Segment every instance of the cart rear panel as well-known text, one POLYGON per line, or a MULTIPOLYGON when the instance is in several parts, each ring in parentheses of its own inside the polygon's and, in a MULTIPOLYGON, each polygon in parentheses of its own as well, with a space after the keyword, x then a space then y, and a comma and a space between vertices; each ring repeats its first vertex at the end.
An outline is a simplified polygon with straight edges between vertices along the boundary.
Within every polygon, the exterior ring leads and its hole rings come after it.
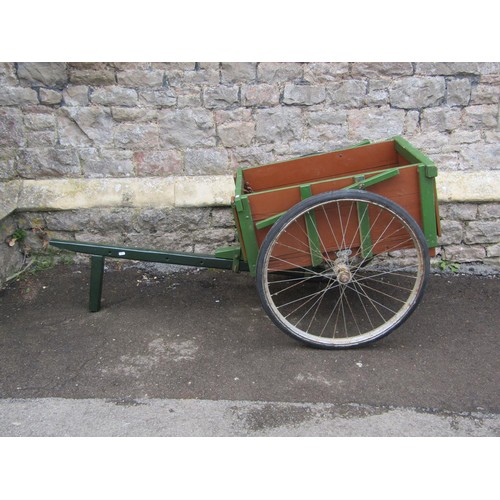
MULTIPOLYGON (((282 214, 305 198, 325 192, 351 188, 364 189, 387 197, 405 209, 421 227, 430 249, 436 246, 440 230, 435 185, 437 170, 433 162, 401 137, 396 137, 383 142, 361 145, 328 153, 312 155, 282 162, 255 167, 242 168, 237 171, 235 196, 232 204, 244 260, 248 263, 251 273, 255 274, 258 251, 273 224, 282 214)), ((351 231, 355 237, 358 221, 353 219, 351 231)), ((294 235, 298 239, 303 239, 303 245, 310 245, 303 235, 294 235)), ((319 212, 316 223, 321 228, 323 218, 319 212)), ((303 266, 311 264, 304 261, 299 263, 295 256, 295 262, 303 266)), ((342 220, 348 220, 347 214, 343 214, 342 220)))

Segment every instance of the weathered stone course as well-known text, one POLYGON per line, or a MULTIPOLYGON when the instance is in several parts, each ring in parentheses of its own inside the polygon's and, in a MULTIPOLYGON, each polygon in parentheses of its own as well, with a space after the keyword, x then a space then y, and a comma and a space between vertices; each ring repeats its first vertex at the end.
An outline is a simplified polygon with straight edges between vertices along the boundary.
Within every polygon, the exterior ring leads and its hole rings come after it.
POLYGON ((420 109, 440 105, 444 101, 445 91, 445 79, 436 77, 408 77, 395 80, 390 87, 390 102, 393 107, 407 109, 420 109))
MULTIPOLYGON (((204 200, 201 204, 220 203, 223 197, 180 177, 232 174, 237 166, 253 166, 346 146, 365 139, 378 140, 401 134, 435 161, 442 176, 451 171, 464 173, 463 190, 473 202, 483 198, 471 196, 470 189, 493 192, 487 180, 475 179, 471 187, 468 176, 480 172, 487 179, 489 172, 500 170, 500 62, 305 62, 153 62, 74 62, 66 63, 0 62, 0 181, 76 179, 94 181, 115 178, 122 181, 136 177, 158 180, 176 176, 179 185, 169 184, 164 199, 173 199, 175 188, 186 207, 192 199, 204 200)), ((455 202, 443 204, 442 256, 463 261, 478 259, 498 260, 498 204, 455 203, 459 197, 455 191, 449 196, 455 202)), ((209 229, 191 228, 196 237, 179 225, 179 246, 191 249, 209 248, 217 239, 229 240, 230 211, 205 209, 212 223, 221 217, 220 232, 209 234, 209 229)), ((122 240, 139 241, 143 226, 135 224, 133 235, 127 235, 127 226, 115 230, 122 240)), ((85 238, 83 219, 71 229, 52 229, 85 238)), ((155 235, 155 244, 171 242, 175 237, 155 235)), ((90 234, 97 238, 103 237, 100 226, 94 225, 90 234)), ((124 203, 140 202, 133 189, 124 203)), ((187 208, 177 216, 185 218, 192 208, 187 208)))
POLYGON ((27 86, 41 86, 63 88, 68 81, 68 76, 66 63, 49 62, 47 63, 42 62, 38 63, 18 63, 17 73, 21 84, 27 86))
POLYGON ((215 146, 216 142, 216 135, 213 114, 206 110, 202 109, 193 109, 188 108, 184 109, 169 111, 161 111, 158 118, 160 139, 160 146, 167 148, 179 148, 183 149, 188 147, 203 146, 215 146))

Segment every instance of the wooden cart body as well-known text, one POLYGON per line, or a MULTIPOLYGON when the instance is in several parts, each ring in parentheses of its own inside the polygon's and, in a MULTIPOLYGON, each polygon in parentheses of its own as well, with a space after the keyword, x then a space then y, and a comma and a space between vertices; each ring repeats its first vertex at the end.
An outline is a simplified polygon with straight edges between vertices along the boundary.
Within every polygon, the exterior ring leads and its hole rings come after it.
MULTIPOLYGON (((235 179, 235 195, 232 200, 232 207, 241 247, 237 252, 234 248, 216 251, 217 256, 229 256, 241 251, 241 259, 247 263, 251 274, 255 276, 258 252, 270 228, 286 211, 304 199, 317 194, 344 189, 366 189, 390 199, 406 210, 422 229, 430 249, 437 247, 440 230, 435 182, 437 169, 434 163, 402 137, 395 137, 382 142, 372 143, 366 141, 356 146, 327 153, 310 155, 277 163, 238 169, 235 179)), ((320 213, 315 221, 304 221, 304 229, 295 238, 307 238, 311 251, 310 258, 300 264, 306 266, 315 264, 315 234, 323 222, 320 213)), ((376 227, 370 226, 370 214, 363 212, 363 207, 358 207, 358 216, 347 219, 347 214, 339 214, 339 224, 343 220, 351 220, 353 236, 359 226, 376 234, 376 227)), ((377 252, 377 247, 363 248, 364 252, 377 252)), ((363 231, 358 231, 359 246, 363 241, 363 231)), ((334 250, 334 234, 329 247, 334 250)), ((287 256, 296 259, 300 257, 287 256)))

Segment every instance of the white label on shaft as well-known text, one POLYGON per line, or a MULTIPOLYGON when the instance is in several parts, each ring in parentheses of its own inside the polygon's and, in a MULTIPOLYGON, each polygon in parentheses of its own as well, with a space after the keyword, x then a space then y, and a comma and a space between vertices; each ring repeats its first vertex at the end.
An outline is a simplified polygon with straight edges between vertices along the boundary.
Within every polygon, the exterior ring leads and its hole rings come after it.
POLYGON ((119 251, 118 254, 120 256, 125 256, 126 252, 122 251, 119 251))

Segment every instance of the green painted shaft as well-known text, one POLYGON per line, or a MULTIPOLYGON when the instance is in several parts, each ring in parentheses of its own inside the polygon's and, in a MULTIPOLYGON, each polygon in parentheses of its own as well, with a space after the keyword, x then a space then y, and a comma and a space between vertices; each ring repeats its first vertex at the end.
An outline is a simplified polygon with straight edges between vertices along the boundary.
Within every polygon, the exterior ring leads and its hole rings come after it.
MULTIPOLYGON (((199 267, 226 269, 231 270, 233 266, 233 259, 220 258, 209 255, 196 254, 168 251, 163 251, 131 248, 80 242, 60 240, 50 240, 50 244, 58 248, 74 252, 89 254, 95 256, 160 263, 199 267)), ((248 265, 244 262, 240 262, 239 270, 248 271, 248 265)))

